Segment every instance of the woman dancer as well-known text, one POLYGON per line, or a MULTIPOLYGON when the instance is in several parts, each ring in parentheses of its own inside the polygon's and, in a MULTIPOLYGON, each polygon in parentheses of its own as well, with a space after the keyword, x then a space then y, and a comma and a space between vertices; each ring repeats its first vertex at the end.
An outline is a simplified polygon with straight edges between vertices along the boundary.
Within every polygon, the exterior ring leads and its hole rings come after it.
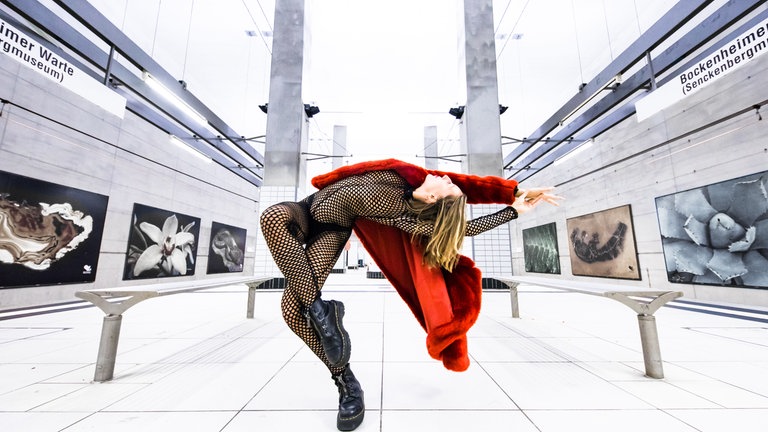
POLYGON ((469 363, 466 351, 466 332, 474 322, 479 311, 480 273, 469 258, 460 255, 464 237, 477 235, 511 220, 545 202, 556 205, 560 197, 551 194, 552 188, 518 190, 516 181, 492 176, 484 177, 427 170, 398 160, 390 159, 346 166, 312 179, 318 191, 298 202, 283 202, 267 208, 261 215, 261 229, 272 256, 288 282, 281 303, 283 317, 288 325, 327 366, 339 392, 338 430, 353 430, 361 424, 365 411, 363 392, 349 365, 351 346, 349 336, 342 323, 345 307, 340 301, 320 299, 322 287, 354 228, 363 244, 428 333, 426 345, 431 356, 442 361, 447 368, 458 371, 466 369, 469 363), (465 217, 466 203, 496 203, 509 205, 498 212, 469 221, 465 217))

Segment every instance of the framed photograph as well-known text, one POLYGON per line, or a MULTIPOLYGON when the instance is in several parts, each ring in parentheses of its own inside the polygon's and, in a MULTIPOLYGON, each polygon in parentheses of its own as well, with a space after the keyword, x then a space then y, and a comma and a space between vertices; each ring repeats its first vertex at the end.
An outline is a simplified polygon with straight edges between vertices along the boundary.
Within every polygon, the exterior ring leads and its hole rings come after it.
POLYGON ((567 228, 569 235, 569 248, 573 275, 641 280, 630 204, 614 208, 567 219, 567 228))
POLYGON ((656 207, 668 278, 669 282, 758 288, 768 288, 768 194, 766 190, 768 183, 768 171, 759 173, 680 192, 656 198, 656 207))
POLYGON ((0 171, 0 288, 94 282, 96 275, 108 201, 106 196, 14 174, 0 171))
POLYGON ((240 228, 215 222, 212 222, 211 235, 209 247, 207 274, 223 273, 242 272, 244 263, 245 247, 247 229, 240 228))
POLYGON ((194 275, 199 235, 200 218, 156 208, 136 203, 133 209, 123 280, 185 276, 194 275))
POLYGON ((556 224, 554 222, 547 224, 522 230, 525 267, 525 272, 557 274, 561 273, 557 235, 556 224))

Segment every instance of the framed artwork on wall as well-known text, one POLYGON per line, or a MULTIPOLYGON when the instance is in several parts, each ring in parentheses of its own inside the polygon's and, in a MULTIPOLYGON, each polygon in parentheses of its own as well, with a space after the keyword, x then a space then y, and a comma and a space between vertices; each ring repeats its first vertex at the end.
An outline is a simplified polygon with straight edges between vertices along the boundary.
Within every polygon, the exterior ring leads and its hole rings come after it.
POLYGON ((156 208, 136 203, 134 204, 124 271, 123 280, 184 276, 189 275, 194 275, 199 235, 200 218, 156 208))
POLYGON ((94 282, 96 275, 108 201, 107 196, 14 174, 0 171, 0 288, 94 282))
POLYGON ((247 230, 240 228, 215 222, 212 222, 211 235, 209 247, 207 274, 221 273, 242 272, 243 270, 246 236, 247 230))
POLYGON ((548 224, 538 226, 522 230, 525 267, 525 272, 557 274, 561 273, 557 235, 556 224, 553 222, 548 224))
POLYGON ((768 288, 768 194, 766 190, 768 183, 768 171, 708 185, 656 198, 656 207, 668 279, 672 283, 691 283, 707 285, 734 286, 756 288, 768 288))
POLYGON ((569 235, 569 249, 573 275, 641 280, 630 204, 614 208, 567 219, 567 228, 569 235))

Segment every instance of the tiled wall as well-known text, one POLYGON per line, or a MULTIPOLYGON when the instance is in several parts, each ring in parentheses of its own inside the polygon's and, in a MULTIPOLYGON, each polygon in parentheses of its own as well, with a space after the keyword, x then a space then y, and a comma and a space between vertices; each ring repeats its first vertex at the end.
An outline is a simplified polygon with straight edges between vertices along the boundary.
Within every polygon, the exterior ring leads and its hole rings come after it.
MULTIPOLYGON (((265 242, 260 228, 257 235, 254 271, 256 275, 273 276, 277 278, 281 278, 282 274, 274 262, 265 242)), ((259 205, 259 215, 270 206, 281 202, 297 200, 297 191, 295 187, 285 186, 263 186, 261 189, 261 197, 259 205)))
MULTIPOLYGON (((466 238, 465 253, 469 252, 474 260, 478 268, 480 268, 484 276, 497 275, 512 275, 512 259, 510 239, 510 224, 507 223, 476 236, 466 238), (468 246, 472 249, 468 251, 466 246, 468 246)), ((491 214, 500 210, 505 206, 481 204, 469 206, 468 219, 474 219, 484 215, 491 214)), ((511 222, 513 225, 516 221, 511 222)))

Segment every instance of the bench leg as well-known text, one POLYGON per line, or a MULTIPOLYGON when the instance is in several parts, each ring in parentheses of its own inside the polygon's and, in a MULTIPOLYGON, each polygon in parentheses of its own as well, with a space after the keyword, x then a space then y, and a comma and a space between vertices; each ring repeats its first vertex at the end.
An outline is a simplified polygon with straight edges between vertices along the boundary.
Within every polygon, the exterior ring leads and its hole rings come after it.
POLYGON ((662 362, 660 351, 660 347, 655 319, 654 315, 649 315, 639 314, 638 317, 643 355, 645 365, 646 375, 650 377, 659 379, 664 378, 662 362))
POLYGON ((518 283, 511 282, 513 283, 509 283, 510 297, 512 318, 520 318, 519 309, 518 293, 517 286, 518 288, 518 283))
POLYGON ((106 315, 103 320, 102 332, 98 351, 94 381, 99 382, 110 381, 113 377, 120 331, 121 327, 122 315, 106 315))
POLYGON ((249 286, 248 294, 247 307, 247 312, 246 319, 254 319, 255 300, 256 286, 249 286))

